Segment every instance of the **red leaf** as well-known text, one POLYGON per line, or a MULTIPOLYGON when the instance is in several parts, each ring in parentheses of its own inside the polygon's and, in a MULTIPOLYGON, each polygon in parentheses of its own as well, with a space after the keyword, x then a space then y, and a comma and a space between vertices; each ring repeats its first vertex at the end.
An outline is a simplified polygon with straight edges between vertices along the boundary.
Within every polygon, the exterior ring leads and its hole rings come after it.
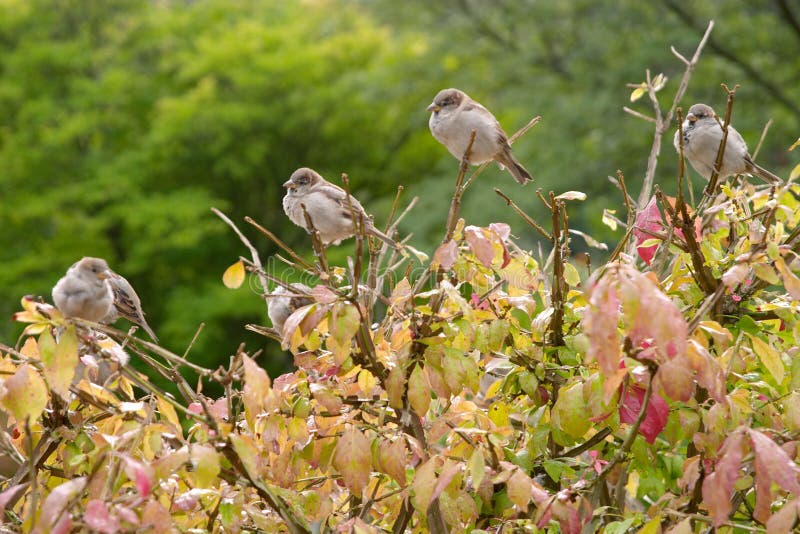
POLYGON ((741 477, 740 466, 743 454, 743 434, 737 431, 727 438, 722 448, 720 457, 716 464, 714 472, 705 478, 702 485, 703 501, 708 508, 716 528, 727 520, 732 510, 731 497, 735 482, 741 477))
MULTIPOLYGON (((639 433, 643 435, 647 442, 652 444, 666 425, 669 412, 669 408, 665 400, 654 392, 650 398, 646 411, 646 415, 639 428, 639 433)), ((626 387, 623 391, 619 407, 620 422, 631 424, 637 419, 641 410, 645 392, 645 388, 635 385, 626 387)))

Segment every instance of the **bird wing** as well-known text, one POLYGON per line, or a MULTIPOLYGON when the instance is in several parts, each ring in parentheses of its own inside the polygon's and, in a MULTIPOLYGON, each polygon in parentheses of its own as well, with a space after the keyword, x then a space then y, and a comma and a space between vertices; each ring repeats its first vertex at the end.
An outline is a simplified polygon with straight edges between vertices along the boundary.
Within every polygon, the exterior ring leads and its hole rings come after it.
POLYGON ((119 315, 142 327, 155 342, 157 338, 145 320, 144 313, 142 309, 140 299, 131 285, 125 278, 118 274, 112 272, 107 281, 112 291, 114 298, 114 305, 119 315))

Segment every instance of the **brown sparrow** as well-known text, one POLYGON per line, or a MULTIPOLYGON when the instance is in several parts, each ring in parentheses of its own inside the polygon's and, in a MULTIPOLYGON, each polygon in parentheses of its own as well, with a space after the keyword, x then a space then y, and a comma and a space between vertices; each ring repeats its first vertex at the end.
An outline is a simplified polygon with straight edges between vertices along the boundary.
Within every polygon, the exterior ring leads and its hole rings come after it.
POLYGON ((353 216, 362 219, 365 232, 378 238, 397 249, 399 245, 376 228, 357 199, 350 195, 348 204, 347 194, 343 189, 327 181, 315 171, 309 168, 300 168, 293 173, 288 181, 283 184, 287 191, 283 199, 283 208, 286 214, 293 223, 309 231, 303 210, 303 205, 310 218, 313 226, 318 232, 323 243, 337 245, 343 240, 352 237, 355 233, 353 216))
POLYGON ((146 321, 144 315, 139 297, 129 282, 123 277, 109 269, 107 276, 106 281, 110 288, 114 297, 114 306, 108 315, 104 318, 103 322, 107 323, 111 323, 122 317, 140 326, 145 330, 152 340, 158 343, 158 339, 146 321))
POLYGON ((112 323, 121 316, 143 327, 153 340, 157 342, 157 338, 144 319, 139 298, 128 281, 110 269, 105 260, 91 257, 84 257, 69 268, 65 276, 60 279, 52 290, 52 294, 55 305, 66 317, 76 317, 95 322, 112 323))
MULTIPOLYGON (((682 127, 683 133, 683 147, 685 157, 702 177, 709 180, 712 175, 723 133, 714 110, 708 105, 699 103, 691 106, 682 127)), ((719 175, 720 180, 732 175, 745 174, 755 175, 769 183, 782 183, 781 179, 755 163, 749 154, 746 143, 738 131, 729 125, 727 138, 719 175)), ((680 151, 680 129, 675 134, 673 143, 676 151, 680 151)))
POLYGON ((268 315, 272 323, 273 328, 282 334, 283 329, 285 322, 292 313, 298 309, 314 302, 314 299, 310 296, 311 288, 301 283, 291 283, 290 286, 296 291, 291 291, 282 286, 278 286, 267 300, 268 315))
POLYGON ((52 294, 55 305, 66 317, 76 317, 95 322, 100 322, 113 310, 114 297, 110 286, 105 282, 110 269, 104 259, 85 257, 70 267, 64 277, 59 280, 52 290, 52 294))
POLYGON ((461 160, 468 146, 472 131, 476 131, 475 139, 470 152, 468 162, 474 166, 493 160, 502 168, 506 168, 521 185, 533 180, 532 176, 514 157, 506 135, 496 118, 483 106, 458 89, 450 88, 439 92, 426 110, 432 112, 429 122, 429 127, 432 134, 439 142, 443 144, 456 159, 461 160))

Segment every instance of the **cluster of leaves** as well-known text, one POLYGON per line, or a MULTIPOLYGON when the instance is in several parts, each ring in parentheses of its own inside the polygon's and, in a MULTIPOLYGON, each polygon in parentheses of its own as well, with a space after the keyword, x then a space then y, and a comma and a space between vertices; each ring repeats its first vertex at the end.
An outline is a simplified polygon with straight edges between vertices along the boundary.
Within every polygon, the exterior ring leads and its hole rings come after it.
MULTIPOLYGON (((680 156, 677 199, 659 191, 638 209, 618 177, 628 211, 626 223, 607 213, 605 220, 627 230, 607 263, 581 276, 582 267, 571 264, 568 206, 587 198, 580 192, 537 194, 552 219, 541 225, 498 191, 531 228, 551 243, 548 254, 521 249, 508 224, 468 225, 459 215, 463 196, 482 167, 466 178, 466 162, 460 168, 443 238, 430 260, 409 246, 396 253, 356 235, 355 252, 346 267, 333 265, 313 229, 314 262, 308 261, 257 223, 252 223, 289 255, 281 259, 317 281, 279 331, 255 325, 250 328, 277 340, 294 356, 294 370, 273 379, 242 346, 225 366, 213 370, 115 329, 64 317, 50 305, 27 297, 15 319, 28 325, 18 347, 0 345, 0 403, 7 417, 0 438, 0 464, 7 476, 0 493, 5 523, 32 532, 209 530, 214 531, 511 532, 521 530, 575 533, 593 530, 688 533, 712 527, 790 532, 799 519, 800 359, 795 358, 800 340, 798 257, 800 250, 800 188, 792 184, 755 188, 744 180, 715 188, 716 176, 694 212, 683 199, 683 164, 680 156), (177 398, 152 384, 156 375, 177 385, 177 398), (127 363, 133 357, 152 372, 143 375, 127 363), (409 251, 422 263, 421 273, 409 267, 409 251), (222 394, 207 393, 213 383, 222 394)), ((238 260, 222 277, 228 288, 243 284, 247 267, 260 282, 286 283, 264 269, 255 246, 225 217, 251 252, 252 260, 238 260)), ((664 84, 648 75, 642 88, 654 103, 656 135, 647 181, 654 176, 658 144, 668 128, 654 95, 664 84)), ((704 42, 687 66, 686 82, 704 42)), ((724 124, 729 122, 733 91, 724 124)))
POLYGON ((794 356, 800 335, 796 312, 800 283, 791 266, 800 242, 798 188, 760 189, 727 186, 693 242, 668 200, 661 207, 676 218, 666 223, 656 202, 637 214, 631 243, 643 259, 623 255, 596 270, 584 285, 567 255, 565 203, 581 195, 551 196, 549 203, 563 231, 554 233, 560 252, 541 259, 516 247, 508 225, 470 226, 458 219, 418 281, 400 277, 389 283, 383 319, 371 325, 370 287, 351 288, 348 270, 334 267, 311 292, 313 302, 295 311, 276 335, 295 357, 296 370, 272 380, 251 356, 239 351, 226 369, 204 370, 157 346, 96 325, 65 320, 51 307, 26 298, 17 319, 30 324, 21 349, 4 348, 2 405, 9 417, 3 451, 19 464, 0 496, 7 518, 30 530, 62 532, 79 527, 106 533, 132 529, 209 528, 304 532, 315 529, 501 531, 525 527, 576 533, 591 525, 619 531, 639 525, 642 532, 694 532, 693 522, 717 526, 762 523, 772 532, 788 532, 798 517, 797 441, 800 436, 800 365, 794 356), (129 352, 180 384, 180 402, 151 386, 145 376, 124 365, 103 374, 101 364, 124 363, 129 352), (182 366, 225 387, 225 396, 210 399, 176 372, 182 366), (700 254, 715 286, 705 291, 692 255, 700 254), (421 289, 420 279, 434 275, 434 286, 421 289))

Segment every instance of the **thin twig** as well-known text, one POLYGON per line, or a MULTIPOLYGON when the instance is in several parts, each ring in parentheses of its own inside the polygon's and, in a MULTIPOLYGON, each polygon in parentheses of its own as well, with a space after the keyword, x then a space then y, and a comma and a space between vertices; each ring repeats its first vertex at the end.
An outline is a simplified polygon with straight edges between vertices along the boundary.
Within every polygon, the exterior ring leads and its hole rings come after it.
MULTIPOLYGON (((227 216, 215 207, 211 207, 211 211, 221 219, 229 226, 230 226, 240 239, 240 240, 250 252, 253 263, 258 269, 257 274, 261 283, 263 293, 267 291, 267 285, 265 277, 260 274, 263 270, 261 261, 257 249, 253 246, 249 240, 227 216)), ((194 338, 191 343, 194 344, 194 338)), ((195 338, 199 333, 199 329, 195 338)))

